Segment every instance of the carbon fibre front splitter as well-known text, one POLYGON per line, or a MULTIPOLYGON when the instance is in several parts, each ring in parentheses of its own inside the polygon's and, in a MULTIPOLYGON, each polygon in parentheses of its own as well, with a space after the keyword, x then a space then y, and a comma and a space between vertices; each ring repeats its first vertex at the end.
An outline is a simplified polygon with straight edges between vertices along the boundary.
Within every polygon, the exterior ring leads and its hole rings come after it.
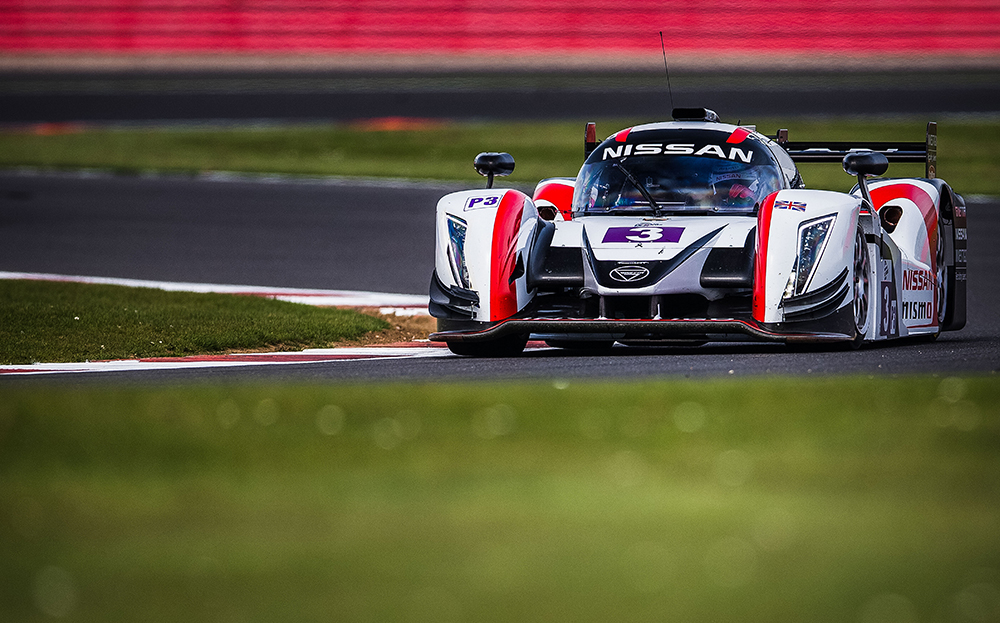
POLYGON ((754 340, 790 343, 844 342, 852 340, 854 336, 829 332, 788 333, 773 331, 752 321, 737 319, 616 320, 609 319, 522 318, 506 320, 485 328, 433 332, 429 337, 431 341, 444 342, 473 342, 494 340, 505 336, 519 334, 544 335, 547 339, 553 336, 562 336, 566 339, 572 339, 576 336, 595 335, 617 340, 659 338, 666 339, 707 339, 713 341, 754 340))

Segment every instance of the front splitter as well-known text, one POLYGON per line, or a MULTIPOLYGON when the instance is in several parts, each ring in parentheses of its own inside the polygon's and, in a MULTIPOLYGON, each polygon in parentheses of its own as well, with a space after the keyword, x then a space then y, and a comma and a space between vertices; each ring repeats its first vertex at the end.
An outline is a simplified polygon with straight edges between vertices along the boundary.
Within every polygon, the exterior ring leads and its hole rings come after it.
POLYGON ((714 341, 750 340, 787 343, 814 343, 851 341, 852 336, 831 332, 787 333, 772 331, 753 322, 739 319, 680 319, 658 320, 567 319, 526 318, 504 320, 485 329, 440 331, 430 334, 430 340, 438 342, 469 342, 488 341, 516 334, 543 335, 548 338, 556 334, 571 339, 575 336, 598 335, 620 340, 655 337, 670 339, 699 338, 714 341))

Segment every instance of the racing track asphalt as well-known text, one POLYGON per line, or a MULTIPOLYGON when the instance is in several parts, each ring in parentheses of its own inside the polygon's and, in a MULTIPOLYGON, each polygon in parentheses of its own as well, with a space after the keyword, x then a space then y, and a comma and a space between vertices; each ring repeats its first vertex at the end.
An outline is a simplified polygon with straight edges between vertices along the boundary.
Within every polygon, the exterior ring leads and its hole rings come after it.
MULTIPOLYGON (((425 293, 432 265, 434 204, 439 196, 457 187, 449 184, 325 181, 256 181, 246 178, 139 177, 19 174, 2 173, 0 181, 0 270, 200 282, 425 293)), ((937 342, 899 343, 852 352, 793 351, 777 345, 747 343, 708 345, 696 348, 633 349, 618 347, 604 354, 541 350, 511 359, 446 358, 360 361, 262 367, 64 375, 1 380, 12 383, 99 382, 123 384, 186 381, 360 381, 524 378, 549 379, 744 376, 748 375, 905 374, 995 373, 1000 366, 1000 260, 1000 201, 994 199, 969 203, 969 324, 963 331, 944 334, 937 342)))
POLYGON ((391 116, 461 119, 503 119, 664 118, 673 106, 710 106, 727 120, 812 115, 914 115, 997 114, 1000 97, 1000 72, 994 69, 968 70, 931 69, 919 71, 758 71, 673 72, 669 91, 662 71, 587 72, 507 72, 501 68, 494 72, 347 72, 147 71, 58 73, 9 71, 0 73, 0 124, 59 122, 112 123, 328 122, 391 116))

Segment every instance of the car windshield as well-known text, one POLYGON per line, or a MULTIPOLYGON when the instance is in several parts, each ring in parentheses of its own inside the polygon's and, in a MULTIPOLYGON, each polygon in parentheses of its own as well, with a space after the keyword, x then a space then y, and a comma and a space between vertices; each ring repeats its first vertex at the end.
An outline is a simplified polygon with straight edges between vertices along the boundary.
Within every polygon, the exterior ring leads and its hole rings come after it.
POLYGON ((751 162, 718 157, 713 151, 713 155, 635 155, 589 162, 582 167, 574 194, 573 211, 583 215, 711 212, 726 213, 753 213, 769 194, 781 189, 780 170, 772 158, 762 150, 755 150, 751 162))

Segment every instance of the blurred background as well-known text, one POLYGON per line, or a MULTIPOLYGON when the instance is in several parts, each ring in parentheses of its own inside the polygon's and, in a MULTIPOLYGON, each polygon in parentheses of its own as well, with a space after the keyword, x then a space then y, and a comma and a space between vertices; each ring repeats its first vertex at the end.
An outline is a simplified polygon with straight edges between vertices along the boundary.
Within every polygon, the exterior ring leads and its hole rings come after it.
POLYGON ((861 5, 845 0, 817 3, 806 0, 731 0, 668 2, 645 0, 614 2, 591 0, 513 0, 504 4, 479 0, 155 0, 5 0, 0 7, 0 42, 8 63, 43 66, 169 67, 228 66, 247 68, 392 68, 417 67, 657 69, 657 31, 661 31, 672 62, 680 68, 835 66, 905 66, 956 64, 971 66, 992 62, 1000 46, 998 7, 994 0, 967 0, 953 4, 922 0, 879 0, 861 5))
POLYGON ((582 115, 614 117, 665 115, 672 105, 701 105, 708 99, 723 115, 883 113, 996 112, 1000 42, 1000 4, 995 0, 944 3, 927 0, 877 0, 863 4, 842 0, 819 3, 802 0, 631 1, 565 0, 490 2, 483 0, 3 0, 0 4, 0 122, 217 119, 330 120, 391 116, 471 118, 577 118, 582 115), (670 66, 672 83, 668 89, 663 57, 670 66))

